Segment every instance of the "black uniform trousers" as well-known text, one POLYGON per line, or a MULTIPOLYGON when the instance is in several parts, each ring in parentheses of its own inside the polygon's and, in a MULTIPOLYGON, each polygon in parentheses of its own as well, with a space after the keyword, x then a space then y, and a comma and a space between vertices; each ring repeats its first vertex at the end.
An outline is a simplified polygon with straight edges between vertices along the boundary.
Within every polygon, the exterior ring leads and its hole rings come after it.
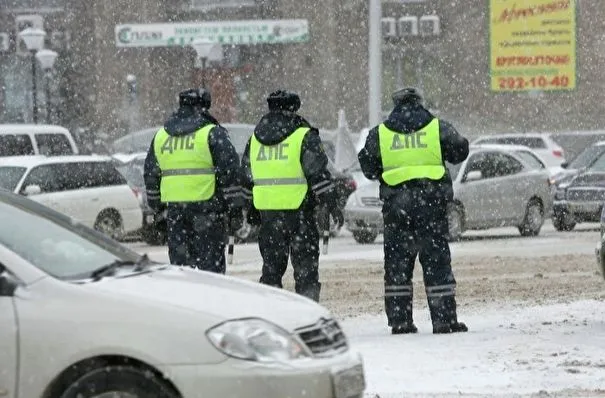
POLYGON ((384 241, 385 273, 384 277, 385 291, 385 307, 389 326, 413 322, 412 314, 413 288, 412 280, 415 262, 417 255, 423 270, 424 283, 433 325, 440 324, 451 324, 457 322, 455 297, 456 282, 451 267, 451 258, 448 240, 447 203, 445 199, 427 200, 417 193, 411 192, 397 193, 391 200, 385 200, 383 214, 385 226, 384 241))
POLYGON ((168 229, 168 249, 170 262, 174 265, 187 265, 201 270, 224 274, 226 270, 225 252, 226 240, 226 229, 225 218, 222 213, 201 211, 193 205, 169 204, 167 217, 168 229))
POLYGON ((282 278, 286 271, 289 256, 293 267, 296 292, 318 302, 321 285, 319 281, 319 232, 313 210, 298 210, 296 211, 261 211, 261 224, 259 234, 259 246, 263 262, 262 275, 259 282, 272 286, 282 288, 282 278))

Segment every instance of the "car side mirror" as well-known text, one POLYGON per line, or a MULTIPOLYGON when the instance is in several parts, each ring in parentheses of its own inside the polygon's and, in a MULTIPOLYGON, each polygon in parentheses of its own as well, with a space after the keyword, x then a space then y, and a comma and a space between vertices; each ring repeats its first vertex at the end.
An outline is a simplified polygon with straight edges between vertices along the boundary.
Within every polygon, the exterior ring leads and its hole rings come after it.
POLYGON ((25 187, 24 192, 25 195, 28 196, 40 194, 42 191, 40 186, 38 185, 29 185, 25 187))
POLYGON ((569 165, 570 164, 566 161, 562 163, 561 163, 560 167, 564 169, 566 169, 569 165))
POLYGON ((466 181, 474 181, 481 180, 483 177, 482 172, 478 170, 469 171, 466 177, 466 181))
POLYGON ((14 279, 10 277, 4 266, 0 263, 0 297, 12 297, 17 289, 18 285, 14 279))

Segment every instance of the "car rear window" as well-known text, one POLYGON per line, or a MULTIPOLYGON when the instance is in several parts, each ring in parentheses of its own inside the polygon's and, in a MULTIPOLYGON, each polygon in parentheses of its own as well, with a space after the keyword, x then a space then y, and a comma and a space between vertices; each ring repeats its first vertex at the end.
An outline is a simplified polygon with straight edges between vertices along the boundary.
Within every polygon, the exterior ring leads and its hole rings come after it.
POLYGON ((35 134, 36 141, 39 149, 40 154, 47 156, 53 156, 70 155, 74 154, 71 144, 67 136, 63 134, 53 134, 35 134))
POLYGON ((540 159, 530 152, 526 151, 515 151, 515 154, 521 158, 525 163, 533 169, 544 169, 545 165, 540 161, 540 159))
POLYGON ((20 156, 33 155, 35 154, 33 145, 31 140, 29 136, 25 134, 0 134, 0 156, 20 156))
POLYGON ((27 169, 24 167, 8 166, 0 167, 0 187, 12 191, 14 191, 22 177, 27 169))
POLYGON ((546 148, 546 144, 543 138, 537 137, 528 137, 520 136, 518 137, 502 137, 497 139, 496 143, 500 144, 509 145, 519 145, 528 147, 534 149, 541 149, 546 148))

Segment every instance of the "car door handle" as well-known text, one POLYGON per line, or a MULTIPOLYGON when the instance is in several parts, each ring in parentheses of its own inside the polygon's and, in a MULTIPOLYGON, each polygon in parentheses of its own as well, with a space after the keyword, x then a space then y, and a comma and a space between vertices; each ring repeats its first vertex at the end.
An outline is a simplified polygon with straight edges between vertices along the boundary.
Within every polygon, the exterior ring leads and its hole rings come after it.
POLYGON ((92 202, 96 202, 99 201, 99 198, 92 198, 91 200, 92 202))

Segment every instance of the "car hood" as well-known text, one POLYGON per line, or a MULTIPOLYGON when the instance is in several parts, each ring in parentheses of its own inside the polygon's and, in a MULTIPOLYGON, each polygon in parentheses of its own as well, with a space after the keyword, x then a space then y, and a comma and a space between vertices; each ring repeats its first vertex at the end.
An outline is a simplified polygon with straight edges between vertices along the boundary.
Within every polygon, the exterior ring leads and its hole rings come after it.
POLYGON ((377 181, 373 181, 367 180, 369 181, 365 184, 357 188, 355 192, 360 198, 365 197, 369 197, 378 198, 379 196, 380 185, 377 181))
POLYGON ((207 314, 223 320, 251 317, 259 317, 291 330, 316 323, 320 318, 330 318, 331 316, 327 310, 313 301, 301 296, 287 291, 232 277, 180 267, 169 266, 158 270, 142 274, 133 274, 104 279, 88 285, 92 288, 107 294, 122 296, 126 300, 137 300, 207 314))

